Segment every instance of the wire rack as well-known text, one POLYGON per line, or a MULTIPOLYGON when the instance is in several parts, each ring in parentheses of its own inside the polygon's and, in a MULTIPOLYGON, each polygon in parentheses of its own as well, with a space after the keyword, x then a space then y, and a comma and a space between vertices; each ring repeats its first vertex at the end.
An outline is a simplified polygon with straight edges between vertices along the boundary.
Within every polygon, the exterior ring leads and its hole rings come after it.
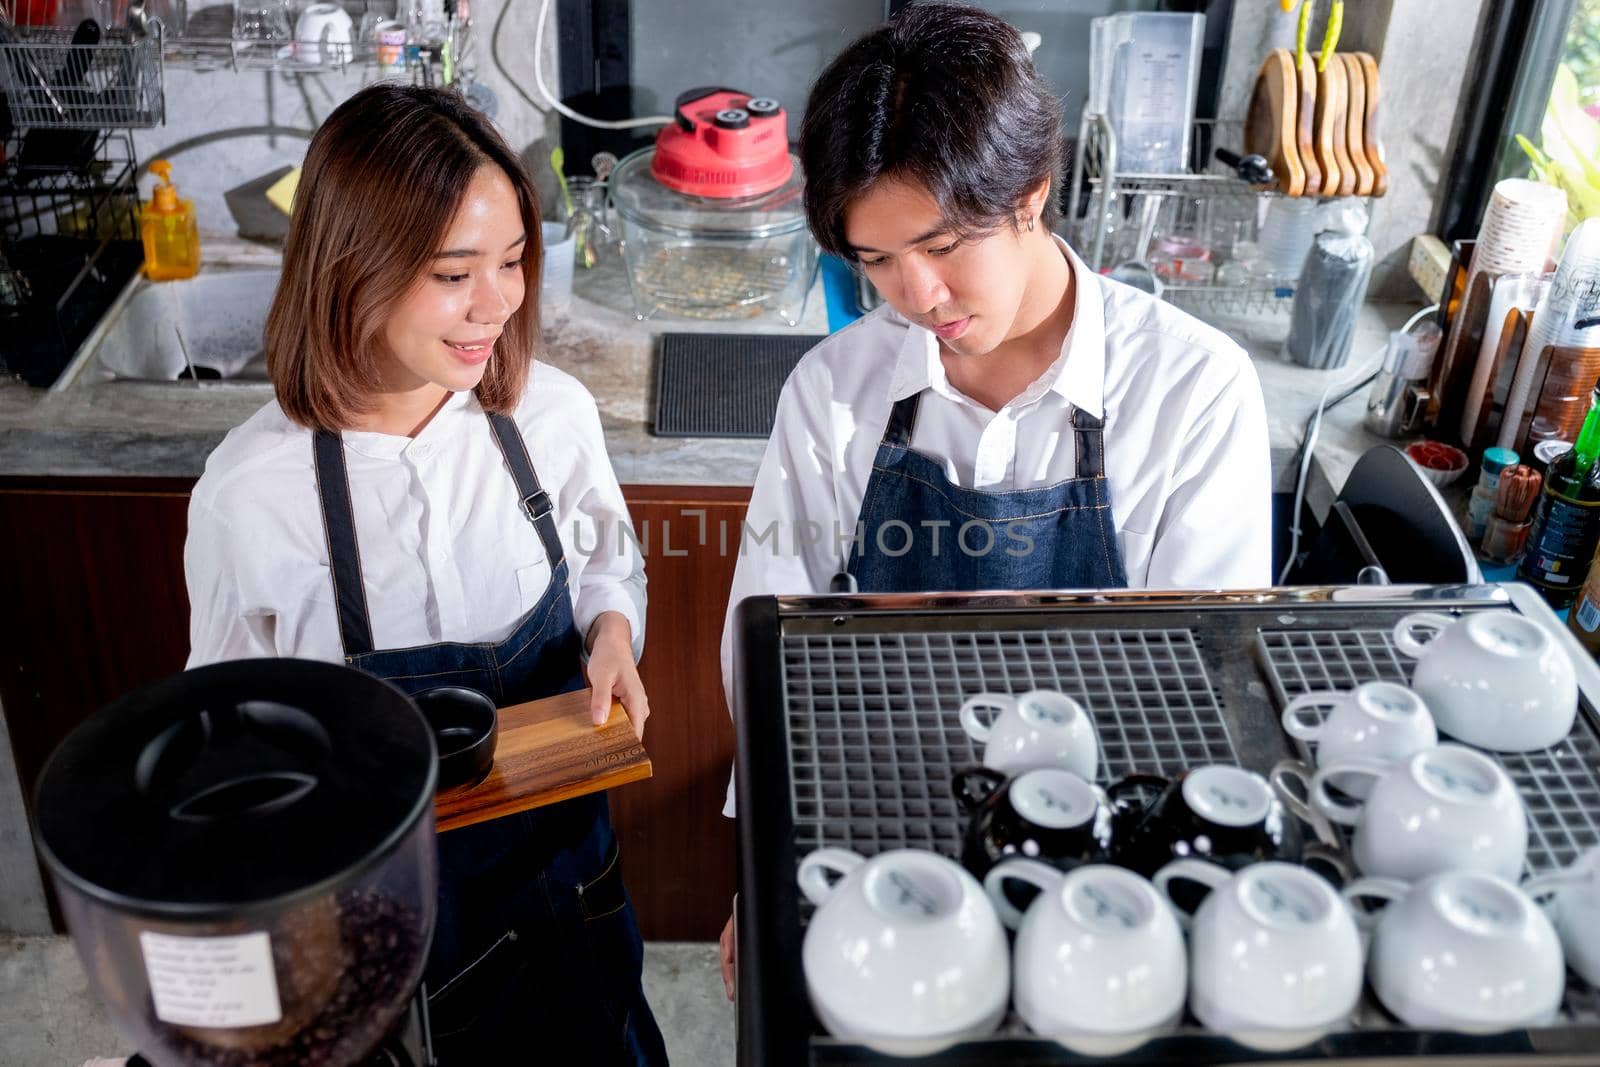
MULTIPOLYGON (((1518 788, 1527 811, 1530 830, 1527 865, 1529 874, 1553 871, 1569 865, 1585 850, 1600 844, 1600 740, 1582 715, 1567 740, 1549 749, 1527 753, 1486 753, 1499 762, 1518 788)), ((1388 629, 1262 631, 1259 638, 1267 675, 1280 709, 1292 698, 1308 692, 1349 689, 1365 682, 1383 680, 1409 685, 1414 660, 1395 651, 1388 629)), ((1309 762, 1312 751, 1302 743, 1302 754, 1309 762)))
POLYGON ((981 762, 981 752, 959 725, 960 703, 979 693, 1054 689, 1076 698, 1093 716, 1100 740, 1102 777, 1107 780, 1136 771, 1170 776, 1193 764, 1239 762, 1216 694, 1190 630, 1025 630, 984 635, 939 633, 789 636, 783 642, 785 696, 790 721, 791 787, 797 854, 828 844, 868 854, 910 846, 958 856, 964 820, 951 794, 955 770, 981 762))
POLYGON ((1165 299, 1198 313, 1229 318, 1288 317, 1297 278, 1264 276, 1233 260, 1234 245, 1253 240, 1268 205, 1282 194, 1248 185, 1210 156, 1214 147, 1239 147, 1243 142, 1243 125, 1204 119, 1195 123, 1190 172, 1170 174, 1131 173, 1119 170, 1116 134, 1107 117, 1085 111, 1081 121, 1077 148, 1073 155, 1067 220, 1075 229, 1075 246, 1093 270, 1107 271, 1126 261, 1147 261, 1153 240, 1164 230, 1183 230, 1204 243, 1203 258, 1193 268, 1200 276, 1189 277, 1183 268, 1157 263, 1165 299), (1222 219, 1234 225, 1233 229, 1216 229, 1222 219), (1225 242, 1213 241, 1218 232, 1228 234, 1225 242))
POLYGON ((126 28, 107 31, 98 44, 73 44, 74 29, 61 27, 14 27, 12 40, 0 35, 0 84, 17 127, 87 129, 152 127, 164 121, 162 29, 157 21, 146 35, 135 37, 126 28))
POLYGON ((142 262, 132 134, 124 129, 93 130, 34 128, 14 136, 5 147, 6 164, 0 168, 0 271, 4 272, 5 317, 0 320, 0 353, 6 370, 35 385, 49 385, 142 262))
MULTIPOLYGON (((742 610, 740 645, 745 674, 735 705, 740 726, 741 884, 741 950, 740 1062, 771 1064, 880 1062, 875 1055, 823 1035, 803 1009, 804 979, 797 962, 811 908, 795 889, 795 865, 815 847, 844 847, 864 855, 907 846, 958 856, 965 820, 952 796, 953 771, 979 762, 980 750, 959 725, 959 705, 976 693, 1055 688, 1081 701, 1094 717, 1102 751, 1101 781, 1138 771, 1170 776, 1189 765, 1230 762, 1262 771, 1284 757, 1311 755, 1280 730, 1277 712, 1295 694, 1380 679, 1409 681, 1409 661, 1396 654, 1382 626, 1424 603, 1467 610, 1513 607, 1549 628, 1560 626, 1543 605, 1493 587, 1423 590, 1303 591, 1186 608, 1160 595, 1087 609, 1070 595, 985 594, 914 597, 792 599, 773 612, 742 610)), ((1498 757, 1522 792, 1530 823, 1530 867, 1539 872, 1561 867, 1600 842, 1600 746, 1591 698, 1600 688, 1582 671, 1585 699, 1580 724, 1568 741, 1546 752, 1498 757)), ((1367 994, 1343 1028, 1295 1056, 1503 1055, 1519 1060, 1600 1049, 1600 992, 1571 976, 1560 1015, 1549 1028, 1482 1037, 1408 1029, 1367 994)), ((1079 1062, 1011 1017, 992 1038, 960 1044, 939 1059, 954 1065, 1079 1062)), ((1240 1062, 1240 1047, 1186 1018, 1172 1034, 1141 1049, 1140 1062, 1175 1064, 1240 1062)))

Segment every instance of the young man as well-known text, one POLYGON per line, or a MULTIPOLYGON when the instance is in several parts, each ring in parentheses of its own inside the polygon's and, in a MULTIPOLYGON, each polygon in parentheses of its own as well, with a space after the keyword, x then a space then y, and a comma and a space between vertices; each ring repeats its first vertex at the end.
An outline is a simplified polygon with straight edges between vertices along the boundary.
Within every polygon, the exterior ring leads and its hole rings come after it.
MULTIPOLYGON (((920 3, 855 42, 831 63, 812 88, 800 139, 810 226, 821 247, 857 265, 888 303, 808 352, 786 384, 746 521, 763 540, 747 539, 737 563, 721 650, 731 703, 733 611, 749 595, 822 593, 842 574, 863 592, 1051 588, 1250 588, 1270 585, 1270 464, 1264 404, 1251 360, 1230 338, 1153 297, 1097 276, 1053 233, 1062 159, 1059 105, 1035 70, 1018 33, 996 16, 966 6, 920 3)), ((731 963, 731 937, 724 932, 724 964, 731 963)))

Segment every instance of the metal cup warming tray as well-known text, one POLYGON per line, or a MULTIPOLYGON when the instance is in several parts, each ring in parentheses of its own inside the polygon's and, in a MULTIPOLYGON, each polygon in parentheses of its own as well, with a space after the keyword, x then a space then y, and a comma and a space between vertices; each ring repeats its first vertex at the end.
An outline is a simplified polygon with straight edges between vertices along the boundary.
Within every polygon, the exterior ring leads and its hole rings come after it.
MULTIPOLYGON (((740 605, 735 649, 738 774, 738 1062, 768 1067, 898 1061, 827 1035, 810 1012, 799 952, 810 909, 794 882, 799 858, 824 844, 870 854, 907 846, 958 857, 964 821, 950 791, 953 771, 978 762, 981 754, 956 718, 963 699, 979 692, 1055 688, 1080 700, 1094 716, 1102 748, 1102 782, 1135 771, 1171 776, 1189 765, 1228 761, 1265 773, 1282 758, 1310 759, 1308 746, 1285 735, 1278 720, 1285 701, 1308 690, 1345 689, 1369 680, 1409 681, 1413 661, 1394 650, 1388 634, 1401 616, 1420 609, 1453 613, 1508 607, 1543 625, 1570 649, 1577 669, 1582 711, 1568 740, 1542 753, 1494 754, 1519 787, 1529 816, 1529 874, 1565 867, 1600 838, 1600 670, 1530 587, 1511 584, 1472 586, 1374 586, 1284 589, 1257 593, 1002 593, 755 598, 740 605)), ((1295 1053, 1258 1053, 1200 1027, 1194 1019, 1115 1062, 1193 1064, 1430 1056, 1481 1062, 1600 1063, 1600 993, 1569 973, 1567 996, 1554 1026, 1485 1036, 1409 1029, 1385 1011, 1368 990, 1346 1027, 1295 1053)), ((1031 1033, 1012 1015, 993 1038, 963 1043, 918 1062, 952 1065, 1093 1063, 1031 1033)))

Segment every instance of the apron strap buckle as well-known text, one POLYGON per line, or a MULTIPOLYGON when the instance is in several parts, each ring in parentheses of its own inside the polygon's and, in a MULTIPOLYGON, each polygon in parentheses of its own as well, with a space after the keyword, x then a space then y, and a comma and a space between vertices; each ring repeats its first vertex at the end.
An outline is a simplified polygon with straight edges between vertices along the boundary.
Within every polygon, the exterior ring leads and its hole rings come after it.
POLYGON ((553 511, 553 506, 548 494, 541 488, 521 500, 521 505, 533 522, 537 524, 553 511))

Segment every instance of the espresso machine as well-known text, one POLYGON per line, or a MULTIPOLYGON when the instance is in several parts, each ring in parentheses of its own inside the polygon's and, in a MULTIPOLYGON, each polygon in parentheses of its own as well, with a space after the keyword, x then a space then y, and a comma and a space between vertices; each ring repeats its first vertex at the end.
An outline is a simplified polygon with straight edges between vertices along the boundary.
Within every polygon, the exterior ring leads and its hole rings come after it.
POLYGON ((57 749, 41 773, 36 794, 36 838, 90 983, 119 1032, 140 1050, 130 1063, 164 1067, 235 1065, 432 1067, 423 976, 438 902, 434 801, 437 765, 434 735, 414 703, 388 684, 352 668, 311 661, 262 659, 225 663, 184 672, 129 695, 85 721, 57 749))

